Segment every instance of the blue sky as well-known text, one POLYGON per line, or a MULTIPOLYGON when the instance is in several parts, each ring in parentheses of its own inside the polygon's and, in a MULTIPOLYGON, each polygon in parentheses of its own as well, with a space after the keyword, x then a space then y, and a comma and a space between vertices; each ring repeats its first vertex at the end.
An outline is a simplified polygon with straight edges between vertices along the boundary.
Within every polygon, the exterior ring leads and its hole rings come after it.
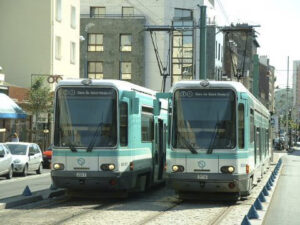
POLYGON ((275 74, 277 78, 276 85, 279 85, 281 88, 286 86, 287 80, 287 58, 289 55, 290 62, 289 81, 289 85, 292 85, 292 60, 300 60, 300 0, 228 0, 216 0, 216 5, 218 1, 222 4, 230 23, 247 23, 251 25, 260 25, 261 27, 255 29, 258 33, 258 41, 261 47, 258 50, 259 55, 267 55, 270 60, 270 64, 276 67, 275 74))

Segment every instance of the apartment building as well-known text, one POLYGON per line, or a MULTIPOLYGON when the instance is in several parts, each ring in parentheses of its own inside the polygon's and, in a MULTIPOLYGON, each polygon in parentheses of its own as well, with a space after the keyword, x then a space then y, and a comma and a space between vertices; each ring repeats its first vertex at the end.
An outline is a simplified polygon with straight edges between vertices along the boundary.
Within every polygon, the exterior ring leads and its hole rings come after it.
MULTIPOLYGON (((0 41, 0 64, 6 76, 5 78, 6 82, 22 87, 30 88, 32 80, 35 76, 45 76, 47 78, 53 75, 59 75, 64 78, 79 78, 79 22, 80 2, 76 0, 21 0, 17 1, 5 0, 0 0, 0 26, 1 30, 0 41)), ((51 78, 49 83, 53 85, 56 80, 51 78)))
MULTIPOLYGON (((81 27, 80 31, 83 42, 81 42, 81 54, 80 77, 123 79, 146 87, 152 89, 160 91, 162 87, 163 78, 159 69, 160 62, 162 72, 168 75, 166 81, 166 90, 168 90, 174 82, 184 79, 199 79, 199 64, 200 32, 199 28, 200 10, 200 6, 207 5, 207 20, 209 24, 215 21, 214 0, 193 0, 189 1, 175 0, 151 0, 147 1, 131 0, 126 1, 120 0, 111 1, 109 0, 81 0, 81 27)), ((213 39, 213 46, 215 46, 215 39, 213 39)))

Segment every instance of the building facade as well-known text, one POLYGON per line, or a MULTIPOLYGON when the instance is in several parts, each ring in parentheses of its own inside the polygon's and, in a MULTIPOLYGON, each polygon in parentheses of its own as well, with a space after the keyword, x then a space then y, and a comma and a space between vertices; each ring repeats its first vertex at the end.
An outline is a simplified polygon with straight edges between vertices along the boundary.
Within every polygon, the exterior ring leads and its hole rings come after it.
POLYGON ((293 94, 294 98, 293 107, 293 118, 298 124, 300 128, 300 60, 295 60, 297 61, 293 61, 293 94))
POLYGON ((0 26, 1 30, 0 49, 0 63, 6 76, 6 82, 22 87, 30 88, 33 77, 41 75, 45 76, 56 75, 60 75, 64 78, 79 78, 79 22, 80 2, 76 0, 30 0, 22 1, 0 0, 0 26))
POLYGON ((214 0, 193 0, 189 1, 175 0, 153 0, 145 1, 131 0, 127 1, 117 0, 113 1, 107 0, 97 0, 91 1, 85 0, 81 0, 81 22, 82 20, 81 33, 83 42, 81 42, 81 60, 80 77, 86 77, 89 72, 91 77, 101 78, 124 79, 151 89, 159 91, 162 89, 163 76, 160 74, 167 74, 166 85, 166 90, 168 90, 174 82, 184 79, 199 79, 199 49, 200 33, 199 28, 200 10, 200 6, 207 5, 207 20, 209 24, 215 21, 214 0), (95 54, 94 49, 91 45, 100 46, 95 54), (108 27, 118 27, 113 31, 108 27), (162 66, 160 70, 158 65, 162 66), (89 50, 87 46, 91 46, 89 50), (86 75, 83 71, 87 71, 86 75))
POLYGON ((275 68, 269 64, 269 58, 266 56, 260 56, 259 59, 259 100, 264 104, 266 108, 268 108, 271 113, 274 113, 275 109, 274 102, 275 95, 274 97, 275 79, 275 73, 274 75, 275 68))
POLYGON ((224 79, 235 80, 241 81, 249 91, 253 93, 253 81, 255 75, 254 66, 254 58, 257 53, 257 48, 260 46, 256 39, 255 27, 247 24, 237 24, 221 28, 224 35, 224 54, 226 59, 224 62, 224 79))

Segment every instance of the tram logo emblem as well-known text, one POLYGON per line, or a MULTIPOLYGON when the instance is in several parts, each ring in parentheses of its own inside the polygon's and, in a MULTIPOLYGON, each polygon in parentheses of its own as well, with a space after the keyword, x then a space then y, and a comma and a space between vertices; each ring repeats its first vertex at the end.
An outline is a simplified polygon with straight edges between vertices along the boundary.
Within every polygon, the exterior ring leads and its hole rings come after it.
POLYGON ((198 164, 199 168, 203 169, 206 165, 206 162, 204 161, 198 161, 198 164))
POLYGON ((78 157, 77 162, 80 166, 83 166, 85 163, 85 159, 83 158, 79 158, 78 157))

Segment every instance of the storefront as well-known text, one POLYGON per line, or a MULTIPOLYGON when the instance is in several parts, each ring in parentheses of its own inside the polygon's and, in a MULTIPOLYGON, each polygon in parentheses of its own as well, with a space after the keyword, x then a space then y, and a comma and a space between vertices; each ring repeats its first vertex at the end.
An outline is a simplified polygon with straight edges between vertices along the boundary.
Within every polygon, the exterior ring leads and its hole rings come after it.
POLYGON ((17 132, 19 136, 21 141, 25 139, 26 133, 26 118, 27 116, 25 112, 8 96, 6 94, 0 93, 0 142, 4 142, 9 141, 10 136, 15 132, 17 132))

